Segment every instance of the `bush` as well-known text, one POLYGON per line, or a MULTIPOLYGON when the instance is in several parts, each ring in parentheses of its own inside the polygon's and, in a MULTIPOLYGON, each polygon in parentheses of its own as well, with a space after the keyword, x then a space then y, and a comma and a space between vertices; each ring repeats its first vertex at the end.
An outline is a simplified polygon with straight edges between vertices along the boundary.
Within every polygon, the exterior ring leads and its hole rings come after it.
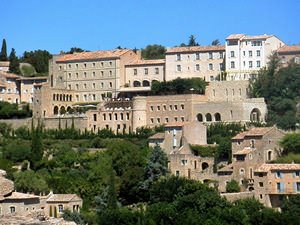
POLYGON ((240 187, 238 183, 236 182, 238 181, 232 180, 226 184, 226 192, 231 193, 241 192, 240 191, 240 187))

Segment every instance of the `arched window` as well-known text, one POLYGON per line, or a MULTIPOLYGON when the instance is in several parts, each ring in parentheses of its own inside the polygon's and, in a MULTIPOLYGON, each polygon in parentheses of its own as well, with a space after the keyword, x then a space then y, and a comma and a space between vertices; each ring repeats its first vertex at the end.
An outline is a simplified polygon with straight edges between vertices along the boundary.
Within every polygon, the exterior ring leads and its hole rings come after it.
POLYGON ((67 112, 70 113, 72 109, 69 105, 67 108, 67 112))
POLYGON ((251 111, 250 116, 250 121, 254 122, 258 122, 260 121, 261 113, 259 109, 255 108, 251 111))
POLYGON ((150 86, 150 82, 146 80, 143 80, 143 86, 146 87, 150 86))
POLYGON ((209 167, 208 163, 204 162, 201 164, 202 171, 203 170, 204 170, 208 168, 209 167))
POLYGON ((53 101, 57 100, 56 99, 56 95, 54 93, 53 95, 53 101))
POLYGON ((63 205, 59 204, 61 205, 58 205, 58 207, 59 213, 63 213, 63 205))
POLYGON ((72 95, 70 95, 69 101, 72 101, 72 95))
POLYGON ((140 87, 141 85, 142 84, 138 81, 134 81, 133 84, 134 87, 140 87))
POLYGON ((66 95, 66 101, 69 101, 69 95, 66 95))
POLYGON ((16 212, 16 208, 13 206, 11 206, 10 209, 10 213, 15 213, 16 212))
POLYGON ((272 160, 272 151, 268 151, 267 161, 268 159, 268 161, 272 160))
POLYGON ((62 94, 60 94, 60 99, 58 100, 62 101, 62 94))
POLYGON ((221 121, 221 117, 220 113, 215 113, 214 118, 215 116, 215 121, 221 121))
POLYGON ((203 117, 201 113, 200 113, 198 114, 197 115, 197 119, 199 122, 203 122, 203 117))
POLYGON ((63 94, 63 101, 65 101, 65 94, 63 94))
POLYGON ((204 116, 206 117, 206 121, 208 121, 208 122, 212 121, 212 117, 210 113, 208 113, 204 116))
POLYGON ((59 94, 56 94, 56 100, 59 101, 59 94))
POLYGON ((62 114, 62 115, 66 113, 66 110, 64 106, 61 106, 60 110, 60 114, 62 114))
POLYGON ((58 113, 58 106, 55 106, 54 109, 53 113, 55 114, 53 115, 57 115, 58 113))

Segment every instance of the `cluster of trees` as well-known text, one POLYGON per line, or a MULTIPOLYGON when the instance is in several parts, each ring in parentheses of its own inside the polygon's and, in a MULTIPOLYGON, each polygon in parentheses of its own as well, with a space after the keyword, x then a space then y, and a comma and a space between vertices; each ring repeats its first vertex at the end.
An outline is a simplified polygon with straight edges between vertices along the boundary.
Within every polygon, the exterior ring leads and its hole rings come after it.
POLYGON ((20 118, 31 117, 32 113, 32 112, 30 109, 28 104, 23 104, 20 109, 19 106, 19 105, 14 103, 10 103, 2 101, 0 101, 0 118, 3 119, 20 118))
POLYGON ((163 95, 180 94, 191 93, 204 94, 207 83, 201 78, 188 78, 186 79, 179 78, 169 81, 165 81, 161 82, 157 81, 152 82, 151 90, 152 94, 157 95, 163 95))
POLYGON ((253 80, 250 86, 251 92, 252 97, 264 97, 267 103, 268 111, 267 122, 270 124, 277 124, 277 126, 283 129, 295 129, 297 125, 300 121, 299 112, 297 115, 297 107, 296 107, 300 100, 300 65, 291 62, 287 67, 280 68, 280 60, 276 54, 273 54, 270 58, 267 68, 262 69, 259 73, 256 79, 253 80))

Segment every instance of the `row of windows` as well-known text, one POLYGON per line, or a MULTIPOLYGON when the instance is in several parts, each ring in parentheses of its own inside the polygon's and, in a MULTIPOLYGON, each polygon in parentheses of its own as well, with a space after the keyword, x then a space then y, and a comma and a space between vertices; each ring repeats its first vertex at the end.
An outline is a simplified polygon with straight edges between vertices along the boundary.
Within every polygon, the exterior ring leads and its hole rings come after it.
POLYGON ((53 101, 72 101, 72 95, 64 94, 53 94, 53 101))
MULTIPOLYGON (((201 53, 195 53, 193 56, 193 57, 195 60, 199 60, 201 59, 200 54, 201 53)), ((223 52, 219 52, 219 53, 218 57, 215 57, 215 59, 223 59, 224 55, 224 53, 223 52)), ((208 54, 208 59, 214 59, 214 55, 213 52, 208 52, 210 53, 205 53, 206 54, 208 54)), ((183 60, 182 59, 182 56, 179 52, 176 56, 176 60, 179 61, 183 60)), ((188 59, 190 59, 190 55, 187 55, 188 59)), ((203 52, 202 55, 205 54, 203 52)))
MULTIPOLYGON (((147 75, 149 74, 149 68, 144 68, 144 73, 142 74, 147 75)), ((159 68, 154 68, 154 72, 155 74, 159 74, 159 68)), ((134 75, 138 75, 138 70, 137 69, 133 69, 133 73, 134 75)))
MULTIPOLYGON (((236 57, 235 52, 236 51, 230 51, 230 58, 235 58, 236 57)), ((248 56, 251 57, 253 56, 253 51, 251 50, 248 51, 248 56)), ((256 52, 256 56, 259 57, 261 56, 261 54, 260 50, 257 50, 256 52)), ((246 57, 246 51, 243 51, 243 56, 246 57)))
MULTIPOLYGON (((285 183, 281 182, 277 182, 279 183, 276 183, 276 188, 278 193, 284 193, 285 191, 285 183)), ((293 184, 293 191, 296 192, 300 192, 300 182, 295 182, 291 183, 293 184)))
MULTIPOLYGON (((108 120, 110 121, 114 120, 116 121, 121 120, 121 121, 125 120, 129 120, 130 119, 130 115, 127 111, 127 113, 119 113, 121 114, 116 113, 112 114, 114 113, 110 113, 106 114, 107 113, 102 114, 103 121, 107 121, 108 120)), ((94 121, 96 121, 95 118, 96 113, 95 115, 94 113, 94 121)))
MULTIPOLYGON (((162 105, 162 108, 161 107, 161 105, 157 105, 156 107, 152 106, 150 106, 150 111, 154 111, 155 108, 157 110, 155 111, 160 111, 162 109, 163 111, 166 111, 167 109, 167 105, 162 105)), ((176 112, 179 108, 179 106, 175 104, 176 105, 169 105, 169 108, 168 106, 169 111, 175 110, 176 112)), ((184 104, 180 104, 180 110, 184 110, 185 106, 184 104)))
MULTIPOLYGON (((167 123, 171 122, 171 118, 167 117, 166 117, 162 119, 159 117, 155 118, 157 119, 153 118, 150 118, 150 123, 153 124, 156 122, 157 123, 162 123, 160 122, 167 123)), ((174 122, 180 122, 178 121, 184 122, 185 120, 184 116, 178 117, 175 116, 173 119, 174 122)))
MULTIPOLYGON (((114 71, 110 70, 109 69, 108 74, 110 77, 113 76, 113 72, 114 71)), ((87 72, 83 72, 84 79, 85 78, 89 77, 88 76, 88 73, 87 72)), ((73 75, 72 73, 68 73, 68 79, 72 79, 73 78, 72 74, 73 75)), ((96 73, 94 70, 92 73, 92 77, 94 78, 96 77, 96 73)), ((100 74, 103 78, 105 74, 105 73, 104 71, 100 71, 100 74)), ((75 74, 75 78, 78 79, 79 79, 79 73, 76 72, 75 74)))
MULTIPOLYGON (((261 68, 261 61, 257 60, 259 61, 256 61, 256 68, 261 68)), ((232 61, 230 63, 230 68, 233 69, 235 68, 235 63, 236 62, 232 61)), ((253 68, 253 61, 248 61, 248 66, 249 68, 253 68)), ((243 61, 243 67, 246 67, 246 61, 243 61)))
MULTIPOLYGON (((214 70, 214 65, 211 63, 208 64, 208 69, 206 69, 211 71, 214 70)), ((179 72, 183 71, 182 70, 182 66, 181 65, 177 65, 176 67, 176 71, 179 72)), ((222 70, 224 69, 224 65, 225 64, 221 63, 220 62, 218 70, 222 70)), ((196 71, 200 71, 200 66, 201 65, 197 64, 196 63, 195 68, 194 70, 196 71)), ((189 66, 188 69, 189 70, 190 70, 189 66)))
MULTIPOLYGON (((112 61, 108 61, 110 62, 96 62, 88 63, 84 63, 78 64, 77 62, 74 66, 74 64, 67 64, 69 69, 73 68, 71 67, 78 69, 79 67, 79 66, 83 68, 87 68, 89 66, 93 67, 91 68, 96 68, 97 66, 104 67, 113 67, 114 65, 112 61)), ((63 67, 61 64, 59 67, 59 70, 62 70, 63 68, 63 67)))
MULTIPOLYGON (((85 89, 90 89, 91 87, 86 84, 88 83, 84 83, 83 83, 81 88, 80 85, 81 84, 74 84, 76 85, 72 87, 72 85, 70 84, 68 84, 68 88, 70 91, 73 87, 76 90, 78 90, 82 88, 85 89)), ((109 82, 106 84, 103 82, 101 82, 99 86, 99 88, 113 88, 113 82, 109 82)), ((92 89, 96 89, 96 83, 92 83, 92 89)))
MULTIPOLYGON (((276 171, 275 176, 275 177, 279 179, 283 178, 283 172, 279 171, 276 171)), ((296 171, 293 173, 293 177, 295 178, 297 178, 295 177, 300 178, 300 171, 296 171)))

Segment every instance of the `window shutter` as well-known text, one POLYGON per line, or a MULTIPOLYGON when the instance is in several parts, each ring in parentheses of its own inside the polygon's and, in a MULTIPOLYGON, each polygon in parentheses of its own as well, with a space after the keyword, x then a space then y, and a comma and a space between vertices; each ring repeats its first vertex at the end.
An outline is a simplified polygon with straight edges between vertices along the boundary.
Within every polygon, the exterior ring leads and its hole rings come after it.
POLYGON ((297 183, 295 182, 293 182, 293 192, 297 192, 297 183))

